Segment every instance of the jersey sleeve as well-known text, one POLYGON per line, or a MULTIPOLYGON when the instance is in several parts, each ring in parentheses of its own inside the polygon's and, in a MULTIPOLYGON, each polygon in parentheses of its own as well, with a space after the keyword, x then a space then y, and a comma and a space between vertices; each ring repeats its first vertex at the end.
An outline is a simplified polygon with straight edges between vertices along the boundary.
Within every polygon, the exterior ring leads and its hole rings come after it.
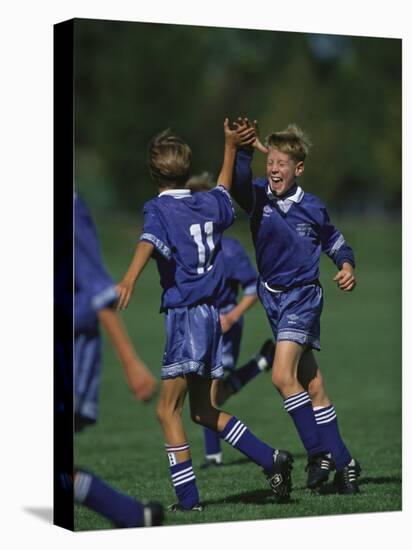
POLYGON ((252 181, 253 179, 251 165, 253 157, 253 153, 243 149, 238 149, 236 156, 231 192, 233 197, 243 210, 245 210, 249 215, 252 213, 254 204, 254 189, 252 181))
POLYGON ((319 231, 322 249, 331 259, 340 270, 344 262, 350 263, 355 268, 355 260, 352 248, 347 244, 345 239, 341 232, 331 223, 330 219, 325 207, 322 205, 321 213, 322 217, 322 220, 319 231))
POLYGON ((235 217, 234 210, 230 195, 226 189, 226 188, 221 185, 216 185, 218 186, 208 192, 213 195, 217 201, 219 210, 218 217, 218 223, 222 231, 228 228, 233 222, 235 217))
POLYGON ((144 241, 149 242, 154 245, 156 252, 168 260, 172 257, 171 248, 169 244, 166 230, 161 220, 160 214, 154 203, 149 202, 144 205, 144 222, 143 231, 138 241, 144 241))
POLYGON ((75 300, 75 319, 77 328, 81 327, 88 316, 93 316, 103 308, 112 306, 118 297, 115 284, 103 265, 97 233, 92 219, 84 204, 77 199, 75 205, 75 287, 76 291, 75 300))

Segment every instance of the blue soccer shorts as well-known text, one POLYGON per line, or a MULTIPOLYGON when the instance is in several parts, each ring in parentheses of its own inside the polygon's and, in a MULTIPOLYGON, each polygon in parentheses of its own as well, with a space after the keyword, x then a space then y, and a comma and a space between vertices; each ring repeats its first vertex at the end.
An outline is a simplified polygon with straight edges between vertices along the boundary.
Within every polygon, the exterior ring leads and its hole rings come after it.
POLYGON ((195 374, 208 378, 223 378, 222 353, 222 338, 218 310, 213 306, 206 304, 201 304, 191 307, 170 308, 165 315, 166 343, 162 366, 161 379, 168 379, 191 374, 195 374))
MULTIPOLYGON (((238 360, 243 329, 244 319, 242 316, 238 321, 231 326, 230 330, 223 334, 222 341, 222 362, 224 370, 233 370, 236 366, 238 360)), ((221 314, 229 313, 234 306, 229 306, 220 310, 221 314)))
POLYGON ((274 337, 277 342, 284 340, 297 342, 302 345, 306 345, 316 350, 320 350, 320 317, 323 306, 323 291, 321 286, 317 284, 312 284, 284 291, 274 290, 269 290, 262 281, 258 285, 258 294, 261 301, 266 312, 274 337))
POLYGON ((90 333, 83 333, 75 335, 74 350, 74 399, 75 419, 76 428, 80 429, 85 425, 95 423, 98 416, 98 398, 101 369, 101 339, 98 331, 94 331, 90 333))

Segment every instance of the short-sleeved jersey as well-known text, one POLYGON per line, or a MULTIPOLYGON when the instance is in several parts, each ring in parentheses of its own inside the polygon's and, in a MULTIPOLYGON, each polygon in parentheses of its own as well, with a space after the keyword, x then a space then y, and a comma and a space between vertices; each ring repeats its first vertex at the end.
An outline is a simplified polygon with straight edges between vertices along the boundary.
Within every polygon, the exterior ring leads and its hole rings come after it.
POLYGON ((254 295, 258 292, 256 287, 257 279, 257 273, 250 259, 245 250, 238 240, 231 237, 222 237, 222 248, 225 267, 226 278, 224 290, 219 297, 218 306, 222 309, 227 307, 236 305, 240 287, 243 291, 243 295, 254 295))
POLYGON ((224 186, 218 186, 210 191, 191 194, 190 190, 182 189, 166 191, 144 204, 144 225, 140 240, 153 243, 162 289, 161 311, 176 307, 191 306, 202 303, 217 305, 218 296, 223 292, 225 278, 224 265, 222 254, 222 232, 231 225, 234 219, 234 213, 230 197, 224 186))
POLYGON ((345 261, 355 265, 353 251, 347 244, 343 236, 330 221, 325 205, 316 196, 306 193, 296 184, 289 195, 279 199, 272 193, 267 179, 259 178, 252 181, 251 163, 252 155, 241 149, 237 154, 232 189, 232 195, 239 204, 249 214, 252 236, 255 247, 258 270, 263 282, 272 287, 280 286, 285 287, 313 282, 319 278, 320 255, 323 250, 340 269, 345 261))
POLYGON ((75 196, 74 203, 74 219, 75 253, 74 257, 75 287, 74 305, 75 315, 75 333, 86 332, 96 330, 98 325, 97 312, 102 309, 111 305, 117 298, 117 292, 113 281, 103 266, 97 233, 93 221, 85 204, 79 197, 75 196))

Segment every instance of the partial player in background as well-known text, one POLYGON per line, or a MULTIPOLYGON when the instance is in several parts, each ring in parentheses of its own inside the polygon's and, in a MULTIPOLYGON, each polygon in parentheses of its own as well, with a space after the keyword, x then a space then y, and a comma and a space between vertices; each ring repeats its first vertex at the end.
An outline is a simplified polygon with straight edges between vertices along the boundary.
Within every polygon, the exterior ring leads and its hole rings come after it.
MULTIPOLYGON (((331 223, 325 205, 315 196, 305 192, 298 184, 298 178, 303 174, 305 161, 310 145, 306 135, 295 125, 289 125, 285 130, 269 134, 264 147, 257 136, 253 146, 267 155, 266 177, 253 180, 251 168, 253 148, 244 148, 238 151, 231 193, 238 203, 249 215, 259 274, 258 294, 267 314, 276 342, 276 349, 272 372, 272 382, 283 397, 285 409, 291 416, 308 456, 308 473, 307 486, 312 489, 319 487, 327 480, 331 469, 336 468, 334 481, 339 494, 354 494, 359 491, 358 479, 361 469, 358 461, 352 457, 339 432, 336 411, 326 391, 321 372, 315 360, 312 349, 320 350, 320 317, 323 305, 323 290, 319 281, 321 252, 325 252, 337 266, 338 272, 334 279, 341 291, 350 292, 356 287, 354 254, 341 232, 331 223)), ((252 125, 247 119, 239 119, 239 123, 257 129, 256 123, 252 125)))
MULTIPOLYGON (((101 370, 101 340, 99 328, 100 323, 108 334, 121 363, 130 389, 138 400, 147 401, 154 395, 156 388, 156 380, 135 352, 124 327, 115 309, 118 298, 116 287, 104 267, 100 253, 97 233, 93 221, 85 204, 79 197, 75 195, 74 203, 75 225, 75 285, 74 308, 75 318, 74 373, 75 433, 81 432, 86 426, 96 422, 98 415, 98 398, 101 370)), ((76 502, 84 505, 107 518, 117 527, 135 527, 160 525, 163 518, 162 506, 157 502, 143 503, 117 490, 92 473, 74 466, 74 496, 76 502)))
MULTIPOLYGON (((257 355, 244 365, 235 370, 239 355, 244 322, 244 314, 257 302, 257 292, 256 288, 257 274, 246 252, 239 241, 233 238, 223 235, 221 242, 226 281, 221 295, 218 302, 220 321, 223 336, 222 341, 222 364, 226 375, 225 379, 218 379, 213 382, 213 393, 216 397, 216 405, 221 406, 232 395, 238 392, 261 372, 271 369, 274 355, 274 343, 270 340, 266 340, 257 355), (238 303, 238 295, 241 287, 243 294, 238 303)), ((205 461, 201 467, 218 466, 223 464, 220 438, 218 433, 204 427, 205 461)), ((193 193, 209 191, 215 187, 209 174, 205 172, 199 175, 191 177, 185 186, 193 193)))
POLYGON ((144 227, 131 264, 118 288, 120 309, 127 307, 138 279, 152 255, 157 263, 162 289, 161 311, 165 314, 166 343, 162 368, 162 387, 157 413, 165 438, 165 448, 169 461, 171 478, 178 501, 170 509, 174 511, 202 511, 192 461, 189 443, 183 423, 182 415, 185 398, 189 393, 191 419, 198 424, 218 432, 221 438, 262 467, 277 501, 289 500, 291 488, 292 457, 290 453, 273 448, 260 440, 237 418, 215 407, 211 394, 212 380, 223 377, 222 354, 222 338, 217 303, 225 284, 224 267, 221 248, 222 232, 233 223, 234 213, 230 197, 226 190, 231 180, 237 145, 252 143, 255 132, 248 129, 231 130, 225 119, 225 149, 224 160, 217 187, 208 192, 191 193, 185 186, 189 176, 191 164, 191 150, 185 142, 169 130, 156 135, 149 144, 148 161, 151 177, 158 186, 160 195, 144 204, 144 227))

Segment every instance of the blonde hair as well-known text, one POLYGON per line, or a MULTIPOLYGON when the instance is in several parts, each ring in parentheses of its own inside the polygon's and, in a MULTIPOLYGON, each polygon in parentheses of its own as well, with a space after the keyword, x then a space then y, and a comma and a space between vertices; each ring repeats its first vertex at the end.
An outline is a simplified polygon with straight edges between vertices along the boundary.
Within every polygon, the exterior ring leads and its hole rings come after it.
POLYGON ((312 145, 307 135, 295 124, 289 124, 285 130, 273 133, 267 136, 265 143, 267 148, 275 148, 281 152, 289 155, 291 159, 297 162, 304 161, 309 152, 309 150, 312 145))
POLYGON ((192 176, 186 183, 186 188, 190 189, 193 192, 210 191, 214 186, 213 180, 211 174, 205 171, 200 174, 192 176))
POLYGON ((148 165, 150 174, 153 180, 157 182, 160 187, 183 187, 190 176, 192 153, 190 147, 179 137, 173 134, 170 129, 166 129, 152 138, 148 147, 148 165))

